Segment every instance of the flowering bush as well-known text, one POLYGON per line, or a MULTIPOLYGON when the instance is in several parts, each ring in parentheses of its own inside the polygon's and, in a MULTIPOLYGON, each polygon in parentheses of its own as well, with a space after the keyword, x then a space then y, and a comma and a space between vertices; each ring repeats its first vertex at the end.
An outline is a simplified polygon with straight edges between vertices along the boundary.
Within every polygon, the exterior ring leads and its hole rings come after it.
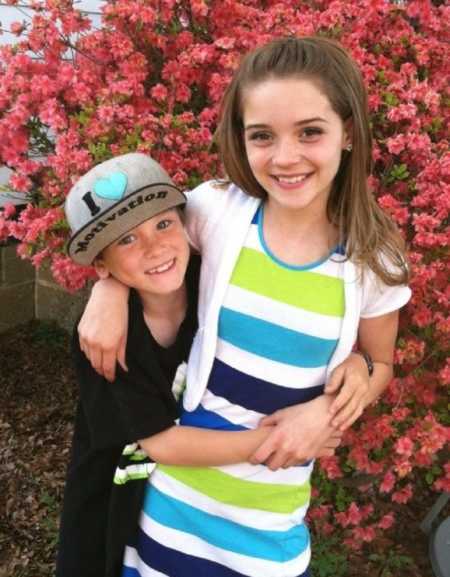
POLYGON ((443 453, 448 439, 448 386, 450 382, 449 342, 448 221, 450 202, 450 157, 445 136, 449 99, 446 95, 448 73, 447 43, 450 8, 432 1, 344 0, 114 0, 103 7, 103 27, 99 31, 67 0, 33 1, 34 19, 10 27, 19 36, 16 46, 0 48, 0 162, 12 168, 10 187, 28 193, 30 204, 18 215, 8 206, 0 217, 0 237, 12 236, 19 240, 18 253, 38 266, 47 258, 57 281, 71 291, 79 289, 93 272, 71 263, 63 253, 68 231, 61 208, 65 195, 76 178, 93 165, 116 154, 137 150, 148 152, 162 163, 178 184, 188 188, 219 173, 220 168, 212 140, 220 98, 243 52, 276 36, 321 34, 341 40, 359 64, 369 89, 375 146, 372 185, 381 205, 399 225, 410 247, 413 298, 402 318, 401 334, 396 352, 396 377, 383 398, 345 438, 344 446, 337 456, 323 461, 317 476, 318 491, 310 519, 317 529, 328 533, 336 522, 345 530, 348 544, 358 547, 395 523, 395 507, 410 500, 417 480, 424 480, 437 491, 450 490, 450 467, 443 453), (375 510, 371 503, 375 493, 386 506, 375 510))

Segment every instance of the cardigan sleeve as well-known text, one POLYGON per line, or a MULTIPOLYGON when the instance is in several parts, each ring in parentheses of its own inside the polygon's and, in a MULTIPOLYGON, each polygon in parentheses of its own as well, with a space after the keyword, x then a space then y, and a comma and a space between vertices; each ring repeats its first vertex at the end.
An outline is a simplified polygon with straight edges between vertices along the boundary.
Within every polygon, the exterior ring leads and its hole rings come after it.
POLYGON ((364 274, 362 300, 362 305, 360 314, 361 318, 372 318, 392 312, 401 308, 408 302, 411 296, 411 289, 406 285, 387 286, 372 270, 365 269, 364 274))
POLYGON ((209 181, 200 185, 191 191, 187 193, 186 218, 186 228, 190 243, 198 252, 202 252, 205 241, 220 220, 229 198, 227 191, 229 186, 223 185, 216 181, 209 181))

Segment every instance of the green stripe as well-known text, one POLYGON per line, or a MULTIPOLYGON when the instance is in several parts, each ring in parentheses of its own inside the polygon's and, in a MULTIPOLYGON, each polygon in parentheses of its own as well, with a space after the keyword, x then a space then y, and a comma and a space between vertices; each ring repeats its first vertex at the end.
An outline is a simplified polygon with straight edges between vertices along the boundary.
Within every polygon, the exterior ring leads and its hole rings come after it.
POLYGON ((249 248, 243 248, 231 279, 231 284, 284 303, 313 312, 329 316, 344 317, 344 287, 342 279, 306 270, 295 271, 282 267, 257 250, 249 248))
POLYGON ((159 465, 158 469, 173 478, 195 490, 219 502, 243 508, 255 509, 277 513, 291 513, 308 503, 310 498, 310 485, 308 481, 301 485, 272 484, 256 482, 238 479, 215 469, 207 468, 167 466, 159 465))
POLYGON ((127 456, 130 461, 143 461, 147 459, 148 459, 148 455, 143 451, 137 451, 133 453, 127 456))
POLYGON ((138 480, 143 479, 148 479, 149 477, 148 471, 143 471, 141 472, 131 473, 127 473, 127 475, 123 477, 120 476, 116 474, 113 480, 114 484, 121 485, 123 485, 130 481, 138 480))

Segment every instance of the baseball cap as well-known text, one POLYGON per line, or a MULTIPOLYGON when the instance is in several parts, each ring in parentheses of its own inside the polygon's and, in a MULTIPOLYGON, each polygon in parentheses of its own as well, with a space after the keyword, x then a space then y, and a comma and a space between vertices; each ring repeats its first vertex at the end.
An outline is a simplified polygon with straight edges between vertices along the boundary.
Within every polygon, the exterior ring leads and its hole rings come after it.
POLYGON ((141 153, 130 153, 112 158, 94 167, 78 180, 69 192, 65 202, 65 212, 72 234, 68 244, 68 254, 76 262, 83 265, 90 265, 99 253, 123 234, 163 211, 186 204, 186 197, 174 184, 163 168, 149 156, 141 153))

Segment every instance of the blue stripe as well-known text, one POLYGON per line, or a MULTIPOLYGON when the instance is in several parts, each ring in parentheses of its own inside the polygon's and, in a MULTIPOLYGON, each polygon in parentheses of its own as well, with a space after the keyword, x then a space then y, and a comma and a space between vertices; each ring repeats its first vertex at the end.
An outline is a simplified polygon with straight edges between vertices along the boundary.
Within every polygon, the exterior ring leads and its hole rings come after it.
POLYGON ((283 562, 296 558, 309 546, 309 534, 305 525, 301 524, 285 531, 275 531, 261 530, 239 524, 202 511, 151 487, 146 493, 143 509, 148 516, 157 522, 173 529, 193 535, 216 547, 236 553, 277 562, 283 562))
POLYGON ((251 224, 257 225, 259 220, 259 214, 261 210, 262 205, 263 204, 259 205, 252 219, 251 224))
POLYGON ((248 428, 234 424, 214 412, 206 410, 201 404, 193 412, 183 412, 180 418, 180 425, 198 427, 203 428, 224 430, 233 431, 243 431, 248 430, 248 428))
POLYGON ((337 344, 337 339, 324 339, 299 332, 223 307, 222 306, 219 319, 219 337, 237 347, 257 355, 282 363, 298 367, 312 368, 327 365, 337 344))
POLYGON ((300 389, 280 386, 264 380, 248 375, 233 368, 216 358, 211 371, 208 383, 208 389, 217 396, 223 397, 232 404, 240 406, 246 409, 265 414, 269 414, 286 407, 310 401, 323 394, 324 386, 322 385, 300 389))

